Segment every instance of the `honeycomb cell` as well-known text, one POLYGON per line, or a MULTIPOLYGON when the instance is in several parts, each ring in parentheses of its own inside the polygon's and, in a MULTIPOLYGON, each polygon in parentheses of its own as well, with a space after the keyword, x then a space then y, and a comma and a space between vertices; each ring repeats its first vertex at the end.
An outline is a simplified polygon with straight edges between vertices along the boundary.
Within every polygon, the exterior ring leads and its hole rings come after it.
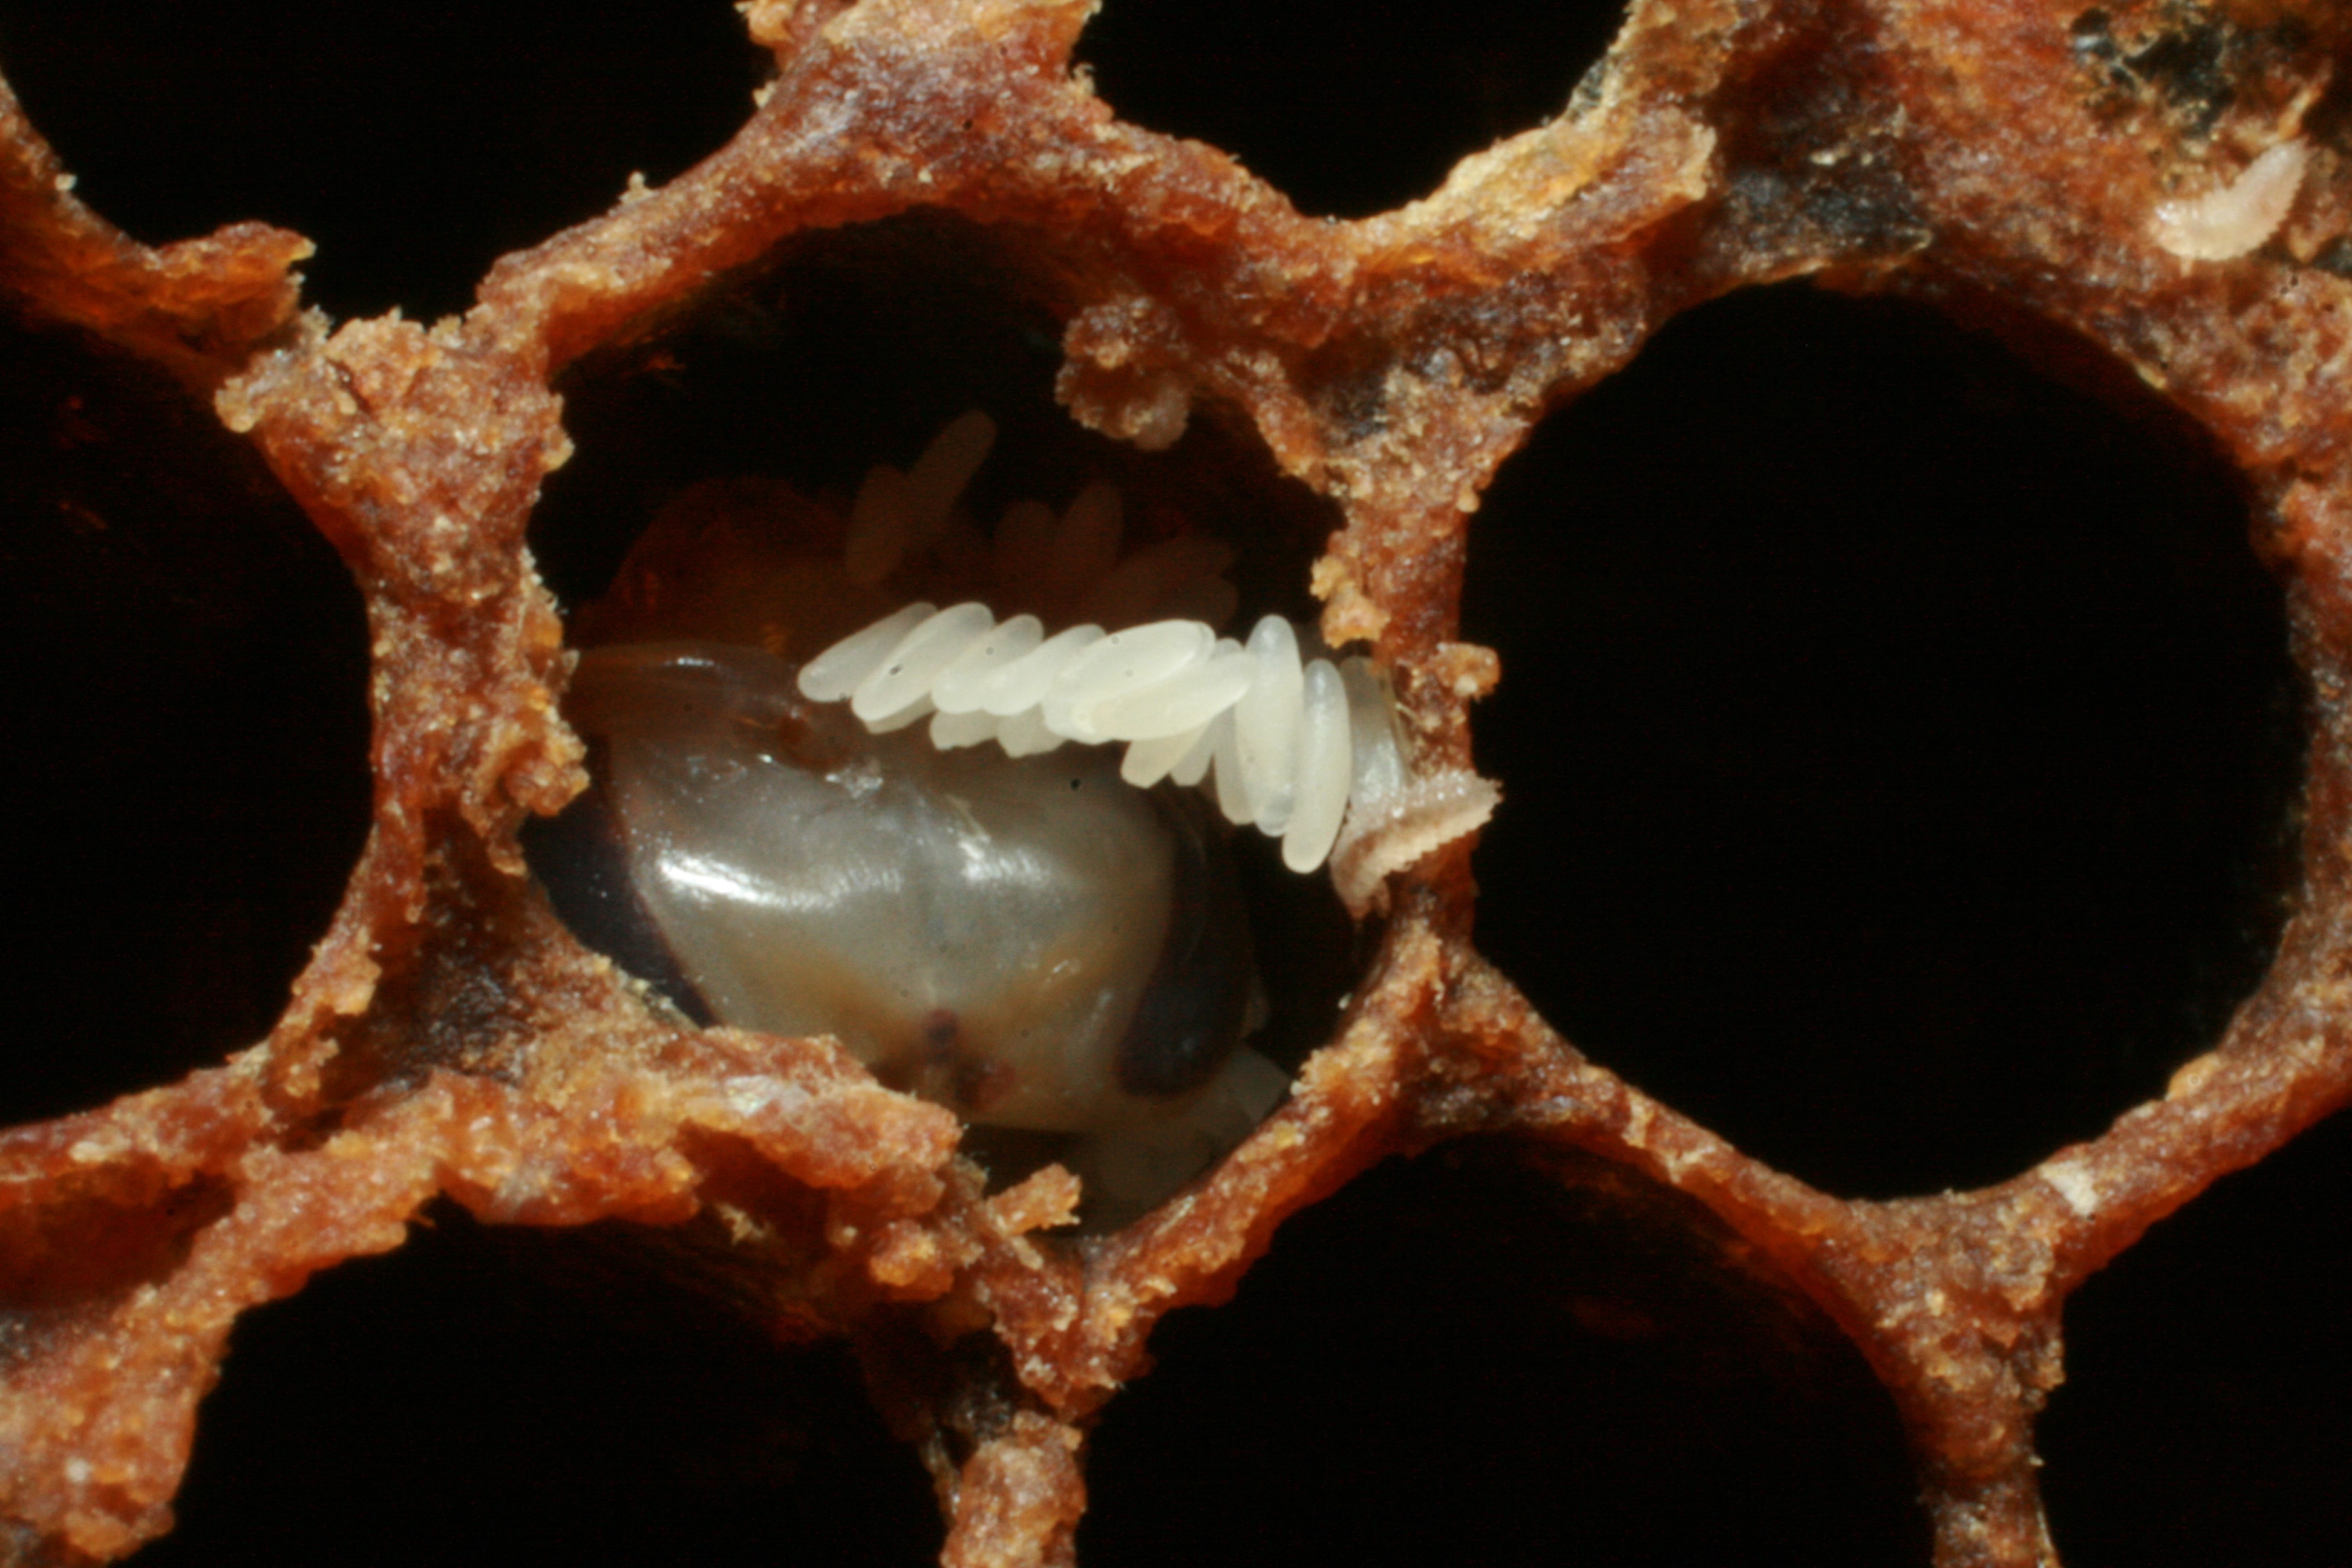
POLYGON ((86 1109, 208 1065, 268 1033, 293 977, 327 928, 368 827, 366 634, 358 596, 341 563, 259 463, 176 384, 71 336, 2 325, 0 399, 0 645, 15 675, 0 705, 5 799, 17 825, 7 863, 16 924, 0 973, 18 1005, 6 1072, 0 1075, 0 1119, 11 1123, 86 1109))
POLYGON ((2352 1463, 2352 1416, 2337 1394, 2352 1376, 2352 1357, 2340 1331, 2352 1300, 2340 1258, 2340 1197, 2352 1173, 2352 1123, 2339 1114, 2255 1169, 2228 1177, 2086 1284, 2067 1306, 2068 1376, 2041 1425, 2053 1533, 2067 1562, 2129 1562, 2160 1568, 2227 1560, 2303 1568, 2342 1563, 2352 1551, 2352 1510, 2341 1481, 2352 1463))
POLYGON ((2280 595, 2246 545, 2244 502, 2193 436, 2129 395, 2114 404, 2033 372, 1994 342, 1896 302, 1845 300, 1795 287, 1738 297, 1678 319, 1624 374, 1550 422, 1501 476, 1474 531, 1466 626, 1501 647, 1507 680, 1477 717, 1480 760, 1514 802, 1482 847, 1480 942, 1577 1044, 1766 1160, 1840 1193, 1883 1196, 1995 1181, 2067 1141, 2093 1135, 2211 1041, 2260 975, 2286 910, 2300 742, 2280 595))
POLYGON ((1446 5, 1438 0, 1392 0, 1351 10, 1342 24, 1311 7, 1255 5, 1246 0, 1126 0, 1097 16, 1081 39, 1076 58, 1092 69, 1097 90, 1126 121, 1206 142, 1231 153, 1311 215, 1357 218, 1394 207, 1435 190, 1457 159, 1560 114, 1580 79, 1601 58, 1623 16, 1619 0, 1517 1, 1475 6, 1446 5))
POLYGON ((1141 1567, 1212 1561, 1253 1564, 1554 1563, 1566 1552, 1620 1564, 1926 1563, 1927 1531, 1895 1451, 1901 1442, 1893 1407, 1836 1329, 1769 1277, 1694 1205, 1593 1163, 1471 1142, 1381 1167, 1286 1227, 1226 1306, 1171 1317, 1152 1339, 1156 1369, 1113 1403, 1094 1441, 1080 1558, 1141 1567))
POLYGON ((177 1504, 180 1527, 139 1559, 168 1567, 310 1561, 323 1542, 351 1564, 675 1562, 723 1566, 772 1562, 784 1542, 795 1561, 829 1568, 920 1568, 939 1554, 937 1512, 919 1467, 873 1415, 848 1357, 835 1347, 780 1352, 766 1327, 667 1277, 642 1235, 612 1226, 569 1233, 488 1229, 443 1206, 398 1254, 339 1268, 295 1300, 259 1310, 239 1326, 219 1390, 205 1403, 204 1440, 177 1504))
POLYGON ((718 148, 748 114, 761 63, 726 5, 641 5, 615 0, 566 6, 525 0, 460 9, 383 4, 318 9, 278 0, 211 9, 162 7, 124 0, 89 5, 14 0, 0 9, 0 66, 91 200, 136 238, 153 245, 257 217, 310 236, 320 251, 305 268, 308 300, 341 318, 400 308, 421 320, 464 310, 489 261, 609 207, 635 171, 658 184, 718 148))
MULTIPOLYGON (((897 1000, 839 1008, 835 981, 744 982, 781 1013, 730 1011, 707 994, 719 952, 747 949, 741 922, 767 918, 740 901, 731 920, 686 921, 712 900, 703 881, 651 889, 643 846, 655 795, 682 803, 664 822, 701 847, 674 858, 698 879, 773 818, 782 794, 817 810, 803 769, 758 772, 760 807, 721 829, 708 825, 724 790, 655 785, 676 745, 731 745, 727 723, 651 747, 613 716, 671 712, 671 700, 631 705, 685 667, 645 646, 696 638, 767 650, 731 658, 714 647, 734 702, 798 701, 764 672, 797 664, 914 596, 942 603, 992 595, 988 532, 1017 504, 1063 509, 1105 485, 1119 495, 1125 553, 1197 543, 1232 557, 1205 581, 1225 597, 1224 629, 1238 636, 1258 614, 1309 615, 1306 564, 1331 514, 1294 482, 1276 479, 1255 437, 1207 410, 1167 452, 1143 453, 1079 429, 1052 404, 1059 331, 1051 258, 1034 236, 926 216, 811 237, 701 300, 680 320, 583 363, 565 388, 577 449, 534 521, 535 552, 571 613, 572 640, 611 651, 575 682, 573 716, 589 738, 597 795, 525 837, 543 885, 575 933, 660 988, 689 1016, 790 1033, 833 1028, 889 1083, 944 1100, 991 1130, 973 1142, 1000 1178, 1034 1165, 1036 1133, 1067 1134, 1099 1119, 1045 1107, 1049 1079, 1077 1096, 1056 1046, 990 1048, 987 1040, 1060 1038, 1063 1015, 1006 1016, 1007 982, 952 957, 986 941, 952 902, 1017 896, 994 874, 968 876, 934 920, 843 938, 845 952, 920 938, 924 980, 866 973, 856 995, 896 998, 908 984, 941 1000, 919 1024, 897 1000), (976 408, 996 432, 944 537, 879 584, 861 579, 842 539, 871 467, 908 468, 940 431, 976 408)), ((1339 995, 1354 983, 1353 938, 1325 879, 1282 871, 1273 841, 1203 815, 1172 788, 1152 805, 1118 781, 1108 752, 1090 767, 1118 796, 1084 803, 1106 823, 1141 814, 1172 830, 1212 910, 1243 910, 1245 927, 1213 912, 1209 948, 1240 959, 1181 971, 1234 1003, 1218 1034, 1292 1069, 1330 1033, 1339 995)), ((979 811, 1002 834, 1035 802, 1018 782, 1055 772, 1054 790, 1079 787, 1072 752, 1014 767, 993 747, 942 754, 911 736, 874 740, 874 765, 890 769, 896 804, 923 821, 972 820, 974 790, 995 804, 979 811), (963 781, 952 813, 923 807, 933 774, 963 781)), ((1210 1069, 1145 1100, 1113 1094, 1118 1116, 1234 1098, 1219 1049, 1210 1069)), ((1065 833, 1020 839, 1024 871, 1108 852, 1065 833)), ((1186 986, 1154 981, 1135 1015, 1192 1018, 1186 986)), ((999 929, 1022 952, 1064 927, 1043 914, 999 929)), ((1063 1151, 1094 1190, 1118 1184, 1082 1151, 1063 1151)), ((1247 1101, 1261 1110, 1280 1079, 1253 1063, 1247 1101)), ((1090 1226, 1134 1213, 1133 1199, 1087 1206, 1090 1226)), ((1056 622, 1095 620, 1082 595, 1074 612, 1025 602, 1056 622)), ((977 842, 924 867, 971 866, 977 842)), ((1143 859, 1120 882, 1150 884, 1143 859)))

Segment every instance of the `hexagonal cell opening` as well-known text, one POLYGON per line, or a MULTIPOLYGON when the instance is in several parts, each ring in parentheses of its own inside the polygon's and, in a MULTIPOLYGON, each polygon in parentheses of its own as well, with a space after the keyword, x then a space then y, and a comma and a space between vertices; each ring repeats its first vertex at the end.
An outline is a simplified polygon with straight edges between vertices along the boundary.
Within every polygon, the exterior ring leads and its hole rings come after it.
POLYGON ((1342 24, 1315 7, 1255 5, 1249 0, 1111 0, 1089 24, 1075 52, 1104 99, 1124 121, 1222 148, 1281 191, 1305 214, 1353 218, 1390 210, 1434 191, 1458 159, 1561 114, 1582 77, 1601 59, 1623 19, 1622 0, 1510 0, 1472 6, 1410 0, 1351 8, 1342 24))
MULTIPOLYGON (((532 546, 591 659, 572 710, 590 733, 596 796, 525 838, 542 881, 573 929, 695 1016, 789 1032, 854 1032, 856 1000, 808 1023, 794 1011, 820 990, 913 996, 908 967, 1024 934, 1023 917, 981 915, 980 884, 1002 885, 1001 867, 920 883, 943 939, 895 967, 852 955, 786 984, 766 954, 829 944, 829 934, 754 939, 733 915, 687 930, 719 895, 649 888, 649 783, 684 752, 733 740, 644 741, 678 710, 666 698, 642 720, 597 719, 593 706, 672 656, 641 651, 685 637, 719 645, 727 704, 799 703, 793 668, 910 599, 1040 611, 1047 628, 1175 618, 1221 620, 1228 636, 1245 636, 1261 614, 1313 623, 1307 567, 1338 519, 1335 509, 1277 472, 1254 431, 1230 411, 1202 407, 1167 451, 1146 453, 1080 429, 1054 403, 1067 267, 1042 236, 927 213, 795 239, 761 266, 575 367, 561 386, 578 454, 550 483, 532 546), (976 409, 994 426, 993 441, 931 533, 899 552, 861 557, 857 521, 877 464, 920 478, 926 447, 976 409), (1115 496, 1120 542, 1089 567, 1070 543, 1080 514, 1115 496), (1116 604, 1130 567, 1180 562, 1142 597, 1116 604), (756 939, 761 954, 722 982, 716 946, 746 952, 756 939), (1006 546, 1019 515, 1033 531, 1025 556, 1006 546)), ((1070 941, 1162 926, 1171 933, 1134 1016, 1153 1019, 1150 1072, 1183 1058, 1165 1089, 1136 1066, 1133 1031, 1118 1049, 1119 1092, 1100 1117, 1146 1116, 1196 1089, 1216 1100, 1224 1080, 1191 1078, 1192 1023, 1160 1026, 1160 1016, 1248 1016, 1248 1045, 1286 1073, 1328 1036, 1339 997, 1358 978, 1358 941, 1322 877, 1285 870, 1274 839, 1226 826, 1199 793, 1163 785, 1148 798, 1118 781, 1118 750, 1072 745, 1036 759, 1016 784, 960 777, 940 788, 966 804, 1005 793, 1002 823, 976 805, 984 840, 1021 845, 1024 887, 1069 858, 1104 864, 1068 875, 1069 903, 1102 908, 1070 941), (1163 877, 1124 836, 1139 810, 1176 835, 1175 869, 1163 877), (1077 770, 1049 785, 1108 803, 1101 826, 1073 831, 1075 799, 1029 777, 1047 767, 1077 770), (1200 908, 1198 957, 1171 971, 1178 926, 1200 908), (1246 911, 1247 944, 1224 915, 1236 900, 1246 911)), ((1015 1108, 992 1121, 1003 1086, 1110 1069, 1021 1060, 980 1041, 986 1024, 1044 1043, 1063 1026, 1020 957, 974 960, 972 1002, 877 1005, 869 1056, 884 1077, 970 1111, 999 1175, 1031 1168, 1097 1113, 1015 1108)), ((771 793, 721 827, 705 793, 680 787, 666 843, 696 841, 697 890, 721 862, 733 889, 772 877, 824 881, 919 876, 897 847, 930 830, 894 827, 891 851, 815 861, 864 829, 829 814, 777 854, 745 848, 786 810, 771 793)), ((757 791, 797 789, 771 762, 790 753, 802 774, 825 774, 847 753, 886 794, 952 759, 1010 765, 995 742, 941 753, 922 726, 875 739, 827 704, 761 719, 757 791)), ((1248 1092, 1278 1098, 1280 1073, 1266 1068, 1248 1092)), ((1092 995, 1094 968, 1079 967, 1066 985, 1092 995)), ((800 907, 803 893, 778 893, 761 910, 800 907)), ((855 942, 879 953, 896 930, 855 942)))
POLYGON ((139 1557, 169 1567, 316 1560, 323 1547, 350 1563, 771 1563, 786 1545, 793 1561, 830 1568, 917 1568, 937 1561, 941 1531, 928 1478, 871 1411, 846 1352, 826 1346, 780 1355, 769 1330, 646 1269, 632 1228, 614 1223, 566 1232, 485 1227, 444 1204, 396 1254, 349 1262, 239 1321, 218 1389, 206 1399, 174 1531, 139 1557))
POLYGON ((1080 1559, 1150 1568, 1162 1563, 1553 1563, 1565 1560, 1631 1564, 1925 1564, 1931 1551, 1894 1405, 1846 1339, 1695 1203, 1591 1156, 1469 1140, 1413 1161, 1391 1161, 1288 1222, 1224 1306, 1171 1314, 1152 1337, 1155 1369, 1111 1402, 1091 1443, 1080 1559))
POLYGON ((2352 1416, 2340 1394, 2352 1373, 2343 1326, 2352 1307, 2352 1283, 2341 1263, 2341 1207, 2352 1180, 2352 1122, 2340 1114, 2248 1171, 2228 1176, 2082 1286, 2066 1306, 2067 1375, 2037 1428, 2053 1537, 2068 1562, 2129 1562, 2161 1568, 2228 1560, 2302 1568, 2343 1563, 2352 1552, 2352 1506, 2341 1480, 2352 1468, 2352 1416))
POLYGON ((1885 1196, 1992 1182, 2101 1129, 2216 1037, 2268 963, 2293 885, 2302 737, 2280 594, 2246 543, 2246 500, 2205 441, 2077 342, 2032 339, 2044 370, 1920 307, 1784 288, 1737 295, 1671 323, 1629 369, 1549 422, 1500 475, 1471 534, 1465 635, 1501 647, 1505 682, 1476 717, 1479 763, 1507 792, 1480 853, 1480 945, 1580 1047, 1759 1157, 1839 1194, 1885 1196))
POLYGON ((772 67, 724 3, 647 5, 622 0, 559 5, 530 0, 463 9, 364 3, 324 8, 275 0, 198 11, 117 0, 83 4, 13 0, 0 14, 0 63, 33 120, 79 178, 79 193, 134 237, 152 245, 254 218, 292 228, 317 241, 320 253, 305 267, 307 298, 341 318, 402 308, 421 320, 465 310, 491 260, 608 209, 635 171, 659 184, 722 145, 751 113, 751 90, 772 67))
POLYGON ((52 1117, 173 1079, 264 1037, 284 1006, 289 984, 329 925, 370 824, 366 629, 359 595, 341 563, 249 447, 228 435, 204 404, 159 373, 70 334, 0 322, 0 505, 6 514, 0 631, 15 675, 5 700, 5 792, 16 826, 8 887, 19 917, 3 964, 17 1044, 0 1086, 0 1125, 52 1117))

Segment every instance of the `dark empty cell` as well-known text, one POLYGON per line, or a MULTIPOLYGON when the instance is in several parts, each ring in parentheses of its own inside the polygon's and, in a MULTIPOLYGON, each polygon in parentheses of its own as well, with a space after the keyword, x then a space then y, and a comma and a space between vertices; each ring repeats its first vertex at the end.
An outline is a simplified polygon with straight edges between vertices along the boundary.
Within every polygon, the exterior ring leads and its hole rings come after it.
POLYGON ((1619 0, 1510 0, 1465 6, 1439 0, 1384 0, 1344 9, 1255 0, 1112 0, 1089 25, 1076 58, 1093 69, 1097 90, 1121 118, 1148 128, 1214 144, 1285 193, 1305 214, 1356 217, 1392 208, 1435 190, 1455 161, 1500 139, 1533 128, 1564 110, 1576 83, 1602 55, 1622 19, 1619 0))
POLYGON ((1623 373, 1549 422, 1505 468, 1471 531, 1466 635, 1501 647, 1505 682, 1475 717, 1480 766, 1503 780, 1507 802, 1480 854, 1479 943, 1582 1048, 1767 1160, 1843 1194, 1888 1195, 2001 1179, 2064 1142, 2094 1134, 2213 1038, 2258 978, 2284 915, 2301 741, 2279 593, 2253 561, 2232 476, 2161 408, 2043 379, 1990 339, 1897 301, 1851 301, 1795 286, 1739 295, 1676 321, 1623 373))
POLYGON ((748 116, 761 61, 726 4, 648 5, 640 0, 499 0, 481 5, 392 4, 378 0, 327 7, 274 0, 228 6, 161 6, 136 0, 0 0, 0 62, 35 123, 79 178, 79 194, 139 240, 160 244, 243 219, 261 219, 307 234, 320 250, 304 268, 310 298, 336 316, 373 315, 395 305, 422 319, 463 310, 492 259, 609 208, 635 171, 660 184, 717 149, 748 116))
POLYGON ((2040 1426, 2043 1483, 2056 1543, 2067 1562, 2179 1568, 2228 1562, 2283 1568, 2333 1568, 2352 1559, 2352 1410, 2342 1394, 2352 1380, 2344 1327, 2352 1310, 2352 1275, 2342 1263, 2343 1204, 2352 1186, 2352 1122, 2339 1115, 2251 1171, 2226 1178, 2085 1284, 2066 1308, 2067 1376, 2040 1426))
POLYGON ((284 1005, 288 985, 326 930, 368 827, 366 632, 358 595, 341 563, 245 444, 225 432, 209 408, 174 384, 66 336, 0 324, 0 657, 15 674, 0 701, 0 791, 14 826, 5 858, 13 920, 0 973, 13 1011, 0 1083, 0 1125, 60 1114, 177 1078, 264 1037, 284 1005))
POLYGON ((789 1561, 814 1568, 916 1568, 935 1560, 941 1534, 929 1484, 910 1451, 891 1438, 867 1404, 847 1354, 832 1347, 789 1352, 749 1321, 646 1270, 625 1227, 598 1226, 585 1232, 489 1231, 446 1207, 397 1254, 348 1263, 239 1321, 219 1387, 203 1405, 176 1530, 138 1559, 161 1568, 331 1561, 355 1568, 445 1565, 690 1563, 706 1568, 789 1561))
POLYGON ((1092 1444, 1080 1559, 1136 1568, 1199 1563, 1317 1565, 1610 1563, 1623 1568, 1769 1564, 1924 1565, 1930 1551, 1894 1407, 1849 1344, 1811 1306, 1750 1270, 1738 1246, 1696 1205, 1599 1163, 1568 1156, 1538 1163, 1498 1145, 1466 1144, 1380 1168, 1287 1225, 1226 1307, 1173 1315, 1152 1337, 1155 1369, 1112 1402, 1092 1444))

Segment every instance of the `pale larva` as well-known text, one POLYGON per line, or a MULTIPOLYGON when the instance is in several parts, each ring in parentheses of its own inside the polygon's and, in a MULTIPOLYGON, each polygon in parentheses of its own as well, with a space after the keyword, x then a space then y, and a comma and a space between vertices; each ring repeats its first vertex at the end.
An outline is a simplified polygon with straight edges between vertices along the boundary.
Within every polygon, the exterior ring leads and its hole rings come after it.
POLYGON ((2309 145, 2299 137, 2274 145, 2257 157, 2236 179, 2198 198, 2158 204, 2150 224, 2158 245, 2188 260, 2222 261, 2247 255, 2269 240, 2288 216, 2302 184, 2310 154, 2309 145))

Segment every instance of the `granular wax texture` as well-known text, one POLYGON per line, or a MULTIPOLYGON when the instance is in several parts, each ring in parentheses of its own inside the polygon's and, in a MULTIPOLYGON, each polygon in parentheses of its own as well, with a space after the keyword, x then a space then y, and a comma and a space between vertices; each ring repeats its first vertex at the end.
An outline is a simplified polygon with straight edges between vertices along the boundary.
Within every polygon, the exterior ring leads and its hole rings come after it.
POLYGON ((1089 6, 1046 0, 755 0, 740 8, 777 73, 738 133, 696 167, 493 267, 462 319, 327 321, 299 300, 302 237, 253 222, 151 250, 87 207, 12 96, 0 87, 0 291, 31 327, 78 331, 209 403, 337 551, 365 600, 373 815, 340 907, 266 1039, 181 1081, 0 1135, 0 1555, 25 1563, 112 1560, 163 1534, 233 1324, 339 1262, 395 1249, 436 1202, 496 1226, 629 1225, 676 1236, 782 1339, 846 1341, 887 1419, 931 1470, 953 1568, 1074 1562, 1090 1435, 1173 1308, 1225 1302, 1283 1224, 1382 1162, 1475 1134, 1582 1194, 1625 1183, 1631 1223, 1696 1234, 1843 1333, 1899 1412, 1941 1568, 2053 1563, 2032 1423, 2060 1377, 2059 1311, 2075 1287, 2218 1178, 2261 1161, 2352 1095, 2352 285, 2338 272, 2352 203, 2338 68, 2352 35, 2333 5, 2013 0, 1636 0, 1613 47, 1555 119, 1465 159, 1426 200, 1359 221, 1310 218, 1220 151, 1122 122, 1070 63, 1089 6), (1541 417, 1620 370, 1669 318, 1734 290, 1791 278, 1911 296, 2023 335, 2095 345, 2203 429, 2244 479, 2259 556, 2283 584, 2310 710, 2300 889, 2268 973, 2215 1047, 2106 1131, 1990 1188, 1884 1202, 1840 1200, 1750 1157, 1564 1040, 1473 941, 1472 840, 1455 841, 1393 877, 1338 1020, 1278 1112, 1199 1185, 1115 1236, 1070 1239, 1071 1182, 1054 1165, 991 1192, 948 1112, 885 1089, 833 1044, 691 1027, 559 923, 524 867, 518 834, 584 787, 583 750, 558 716, 572 656, 524 539, 544 483, 573 455, 557 379, 642 352, 702 305, 824 239, 890 219, 978 247, 1017 300, 1059 322, 1057 398, 1078 425, 1148 451, 1219 420, 1331 508, 1336 531, 1279 522, 1332 644, 1361 639, 1389 672, 1422 769, 1472 769, 1473 702, 1511 673, 1458 635, 1466 538, 1484 488, 1541 417), (2310 152, 2284 224, 2249 256, 2200 262, 2159 245, 2157 207, 2205 195, 2296 135, 2310 152), (2208 52, 2193 89, 2145 64, 2189 16, 2208 52))

